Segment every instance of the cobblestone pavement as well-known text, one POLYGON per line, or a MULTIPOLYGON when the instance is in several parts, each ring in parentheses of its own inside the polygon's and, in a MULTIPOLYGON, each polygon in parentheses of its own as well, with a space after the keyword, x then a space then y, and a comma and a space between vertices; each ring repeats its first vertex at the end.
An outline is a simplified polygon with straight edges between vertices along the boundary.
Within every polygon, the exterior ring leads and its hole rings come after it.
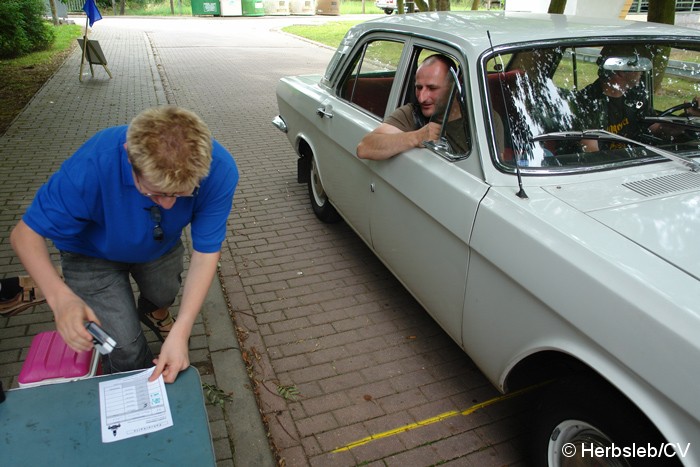
MULTIPOLYGON (((262 412, 275 453, 288 466, 412 465, 525 465, 521 417, 528 409, 527 397, 500 400, 473 412, 470 408, 500 396, 480 372, 391 275, 346 224, 320 224, 309 207, 306 186, 296 184, 296 157, 285 137, 269 123, 276 114, 275 85, 283 75, 323 72, 333 50, 278 32, 283 25, 338 20, 335 16, 251 18, 106 18, 95 24, 90 37, 99 40, 114 77, 111 81, 100 67, 78 82, 79 54, 74 53, 0 139, 2 185, 0 195, 0 276, 11 276, 23 272, 6 238, 36 190, 70 153, 99 128, 126 123, 144 107, 169 103, 190 108, 203 117, 218 140, 233 153, 241 173, 222 256, 220 280, 213 288, 193 333, 191 357, 205 380, 235 394, 223 408, 208 406, 218 465, 261 466, 274 464, 260 421, 262 412), (241 361, 249 363, 252 383, 241 361), (255 406, 252 389, 260 405, 255 406)), ((50 310, 44 305, 11 318, 0 318, 0 381, 13 388, 32 336, 53 326, 50 310)))

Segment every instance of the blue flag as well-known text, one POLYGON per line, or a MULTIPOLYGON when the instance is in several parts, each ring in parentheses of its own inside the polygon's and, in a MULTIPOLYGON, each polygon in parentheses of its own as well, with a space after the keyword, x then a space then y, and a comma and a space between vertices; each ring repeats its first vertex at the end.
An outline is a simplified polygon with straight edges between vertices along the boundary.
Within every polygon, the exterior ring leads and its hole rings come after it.
POLYGON ((82 9, 86 14, 88 18, 89 22, 89 26, 92 27, 94 22, 95 22, 103 18, 102 17, 94 1, 95 0, 86 0, 82 9))

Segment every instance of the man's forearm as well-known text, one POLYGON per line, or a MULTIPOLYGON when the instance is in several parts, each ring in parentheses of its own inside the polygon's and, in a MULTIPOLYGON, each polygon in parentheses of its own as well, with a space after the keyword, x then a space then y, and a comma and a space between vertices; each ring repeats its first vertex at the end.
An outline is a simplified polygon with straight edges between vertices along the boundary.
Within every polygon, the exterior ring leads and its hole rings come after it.
POLYGON ((185 282, 182 298, 176 322, 172 332, 181 334, 185 337, 189 338, 195 320, 200 311, 215 275, 220 256, 220 252, 212 253, 202 253, 193 251, 190 261, 190 265, 185 282))
POLYGON ((371 133, 366 136, 357 147, 357 154, 360 159, 381 160, 388 159, 402 152, 422 145, 422 140, 420 137, 420 130, 419 131, 391 133, 392 134, 383 133, 371 133))
POLYGON ((33 280, 42 291, 50 306, 52 305, 56 296, 67 288, 55 268, 51 260, 46 244, 46 240, 21 220, 11 232, 10 239, 12 247, 25 268, 33 280))

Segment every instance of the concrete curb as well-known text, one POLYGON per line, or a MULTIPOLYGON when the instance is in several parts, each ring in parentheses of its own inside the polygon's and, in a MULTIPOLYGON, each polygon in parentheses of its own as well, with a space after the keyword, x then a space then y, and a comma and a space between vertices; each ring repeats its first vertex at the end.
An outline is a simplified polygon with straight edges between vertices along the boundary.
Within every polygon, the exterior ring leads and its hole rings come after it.
POLYGON ((216 278, 210 289, 202 309, 202 316, 204 323, 214 372, 219 388, 228 393, 232 393, 232 402, 225 404, 226 421, 233 450, 234 465, 267 467, 278 465, 270 449, 266 428, 262 421, 257 402, 236 337, 236 332, 222 290, 220 280, 216 278))

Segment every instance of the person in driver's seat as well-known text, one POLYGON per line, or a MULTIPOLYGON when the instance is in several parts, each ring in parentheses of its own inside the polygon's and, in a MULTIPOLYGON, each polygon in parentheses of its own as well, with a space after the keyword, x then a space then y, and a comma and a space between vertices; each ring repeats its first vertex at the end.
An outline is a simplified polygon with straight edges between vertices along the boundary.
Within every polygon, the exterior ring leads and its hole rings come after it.
MULTIPOLYGON (((409 103, 398 108, 386 118, 382 124, 364 137, 357 147, 358 158, 380 160, 387 159, 409 149, 423 147, 423 142, 438 140, 441 130, 441 121, 446 110, 453 82, 450 71, 456 68, 454 62, 449 58, 439 53, 426 58, 417 69, 415 79, 415 93, 417 103, 409 103)), ((459 105, 452 105, 447 121, 446 137, 453 151, 459 154, 463 154, 470 150, 459 105)), ((497 134, 503 135, 502 122, 496 120, 497 134)))
MULTIPOLYGON (((654 91, 650 87, 650 80, 643 79, 646 73, 651 73, 651 60, 632 46, 604 46, 597 61, 598 67, 598 79, 582 90, 577 97, 578 106, 582 129, 602 129, 627 138, 637 140, 646 132, 659 136, 669 137, 682 132, 681 128, 672 128, 660 124, 644 125, 642 117, 656 114, 654 109, 650 109, 648 95, 654 91), (617 70, 609 64, 608 59, 617 60, 621 64, 617 70)), ((625 143, 601 143, 596 140, 581 140, 584 151, 591 152, 606 148, 625 148, 625 143)), ((689 108, 687 114, 698 116, 700 112, 693 108, 689 108)))

